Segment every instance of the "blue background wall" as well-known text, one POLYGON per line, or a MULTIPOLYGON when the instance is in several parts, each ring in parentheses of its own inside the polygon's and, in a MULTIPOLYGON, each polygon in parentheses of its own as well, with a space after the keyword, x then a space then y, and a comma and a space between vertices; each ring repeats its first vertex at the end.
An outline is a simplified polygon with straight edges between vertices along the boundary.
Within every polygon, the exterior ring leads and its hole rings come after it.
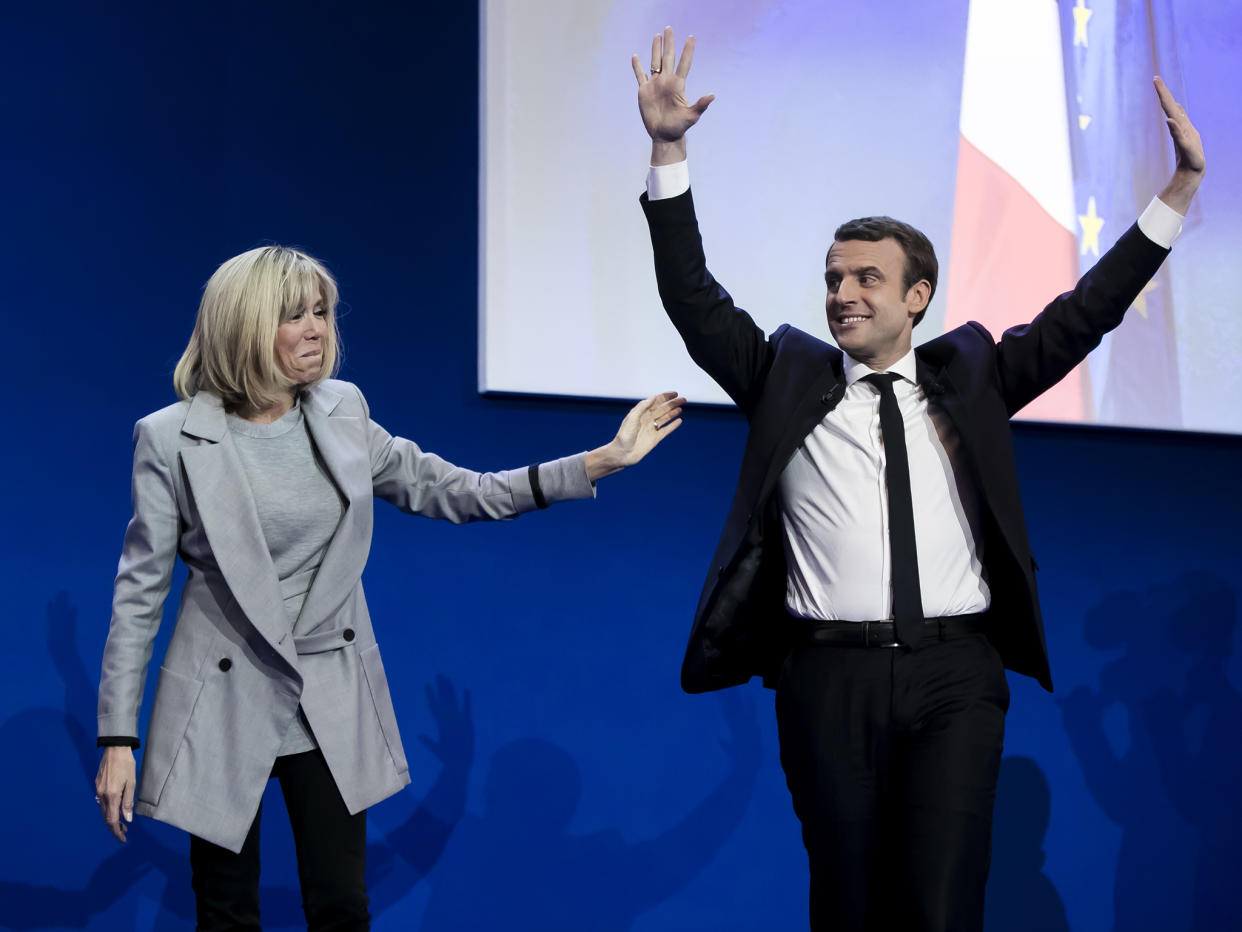
MULTIPOLYGON (((600 444, 612 434, 624 405, 476 395, 477 11, 473 3, 435 7, 225 2, 181 8, 33 7, 7 11, 0 47, 0 77, 7 92, 0 284, 13 389, 2 487, 9 624, 1 702, 0 928, 183 929, 192 909, 183 835, 142 819, 120 849, 103 828, 92 800, 94 695, 118 548, 127 517, 131 423, 172 399, 169 376, 190 329, 201 283, 221 260, 266 240, 305 245, 338 274, 345 302, 346 377, 362 384, 380 423, 465 466, 506 468, 600 444)), ((371 881, 377 928, 769 929, 802 927, 806 865, 777 760, 770 694, 755 686, 697 698, 681 695, 676 676, 694 603, 734 482, 745 426, 731 411, 693 411, 684 428, 639 468, 601 483, 600 497, 500 526, 455 527, 407 518, 381 505, 366 584, 414 771, 414 786, 371 811, 371 881)), ((1057 679, 1055 698, 1016 676, 998 810, 990 925, 997 929, 1200 929, 1236 926, 1242 894, 1226 879, 1239 822, 1239 672, 1234 651, 1242 498, 1236 491, 1242 439, 1018 425, 1018 454, 1057 679)), ((288 829, 278 793, 265 806, 265 907, 270 928, 297 927, 300 917, 288 829)))

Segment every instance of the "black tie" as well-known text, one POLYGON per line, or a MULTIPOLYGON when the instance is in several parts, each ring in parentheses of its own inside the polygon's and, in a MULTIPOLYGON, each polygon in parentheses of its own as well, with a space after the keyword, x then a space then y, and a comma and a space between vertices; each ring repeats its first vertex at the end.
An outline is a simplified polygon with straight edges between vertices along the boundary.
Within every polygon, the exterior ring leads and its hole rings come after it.
POLYGON ((904 434, 904 422, 892 385, 900 376, 894 373, 874 373, 861 379, 876 386, 880 393, 879 415, 883 444, 886 455, 886 475, 889 510, 889 531, 892 571, 893 611, 898 641, 916 647, 921 636, 923 613, 919 576, 908 458, 904 434))

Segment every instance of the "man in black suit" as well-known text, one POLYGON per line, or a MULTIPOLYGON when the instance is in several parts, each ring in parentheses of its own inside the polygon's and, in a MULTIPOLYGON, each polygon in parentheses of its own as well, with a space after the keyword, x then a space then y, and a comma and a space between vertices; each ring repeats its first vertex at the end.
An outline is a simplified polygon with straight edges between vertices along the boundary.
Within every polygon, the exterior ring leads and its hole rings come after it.
POLYGON ((826 319, 839 350, 786 324, 767 337, 707 271, 689 188, 685 135, 714 99, 684 97, 694 39, 676 62, 671 28, 653 41, 650 73, 634 58, 642 120, 653 141, 648 191, 641 200, 649 222, 661 299, 694 360, 724 388, 746 416, 750 426, 738 486, 697 610, 682 671, 683 689, 698 692, 740 684, 758 674, 775 689, 782 762, 810 860, 812 927, 848 930, 980 930, 990 849, 991 817, 1009 699, 1005 666, 1052 686, 1008 423, 1011 416, 1066 375, 1113 329, 1167 254, 1205 169, 1198 132, 1158 78, 1156 87, 1176 150, 1177 167, 1167 188, 1070 293, 1056 298, 1030 324, 1005 331, 998 343, 979 323, 967 324, 912 350, 912 332, 934 293, 938 268, 932 246, 918 230, 889 218, 864 218, 839 227, 826 259, 826 319))

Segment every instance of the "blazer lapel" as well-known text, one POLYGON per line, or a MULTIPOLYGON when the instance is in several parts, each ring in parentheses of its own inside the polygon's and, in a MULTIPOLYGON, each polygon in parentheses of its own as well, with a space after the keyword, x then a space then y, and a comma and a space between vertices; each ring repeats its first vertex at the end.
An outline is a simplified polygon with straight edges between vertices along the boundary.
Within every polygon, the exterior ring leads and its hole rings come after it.
POLYGON ((839 363, 835 365, 830 362, 821 368, 806 387, 793 395, 794 402, 793 411, 776 443, 760 488, 759 501, 766 501, 780 475, 798 447, 807 435, 823 417, 840 402, 845 387, 843 374, 839 369, 839 363))
POLYGON ((365 427, 360 418, 333 414, 342 399, 340 395, 325 386, 317 386, 305 395, 304 413, 309 431, 320 456, 346 503, 345 511, 328 547, 295 626, 299 634, 309 633, 336 611, 353 590, 361 575, 368 557, 373 525, 372 484, 369 452, 365 439, 365 427))
POLYGON ((196 507, 214 557, 232 594, 252 625, 297 673, 296 656, 276 574, 258 518, 257 509, 229 431, 219 398, 201 391, 193 399, 181 431, 202 441, 199 445, 182 448, 181 458, 196 507))
POLYGON ((961 394, 949 376, 947 367, 938 368, 918 356, 916 349, 917 379, 929 401, 945 412, 955 430, 960 451, 960 465, 965 465, 970 471, 969 477, 979 491, 984 502, 993 500, 991 486, 992 474, 980 466, 979 453, 979 440, 976 435, 974 422, 969 416, 961 394))

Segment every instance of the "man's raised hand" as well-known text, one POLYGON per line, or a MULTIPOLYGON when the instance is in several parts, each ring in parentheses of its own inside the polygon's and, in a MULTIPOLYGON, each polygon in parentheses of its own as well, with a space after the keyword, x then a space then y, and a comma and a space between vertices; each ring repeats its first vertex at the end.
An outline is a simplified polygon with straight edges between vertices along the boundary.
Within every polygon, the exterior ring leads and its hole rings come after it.
POLYGON ((1175 157, 1175 170, 1172 178, 1159 197, 1163 202, 1181 214, 1185 214, 1205 172, 1205 160, 1203 144, 1199 133, 1189 118, 1185 110, 1175 99, 1161 78, 1157 76, 1153 81, 1173 141, 1175 157))
POLYGON ((714 99, 714 95, 704 95, 692 104, 685 95, 685 82, 693 57, 695 41, 693 35, 686 40, 679 62, 674 59, 674 35, 672 27, 666 27, 661 35, 654 36, 652 44, 650 75, 644 70, 639 55, 632 56, 632 65, 639 85, 638 96, 640 112, 644 125, 653 142, 652 164, 664 164, 685 158, 684 134, 700 117, 714 99))

